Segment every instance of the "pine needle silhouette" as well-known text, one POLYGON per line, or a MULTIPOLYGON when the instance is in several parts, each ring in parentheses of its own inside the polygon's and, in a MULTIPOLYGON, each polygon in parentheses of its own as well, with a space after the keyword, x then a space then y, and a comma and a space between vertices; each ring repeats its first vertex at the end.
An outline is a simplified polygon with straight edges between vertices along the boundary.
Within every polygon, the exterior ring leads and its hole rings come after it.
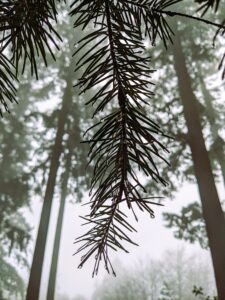
POLYGON ((23 74, 26 65, 29 64, 31 69, 31 73, 36 75, 37 79, 38 77, 37 57, 41 56, 47 66, 46 53, 46 47, 51 54, 53 58, 55 58, 52 50, 52 45, 58 48, 55 38, 60 38, 52 25, 52 21, 56 21, 56 4, 54 0, 21 0, 17 1, 11 0, 3 0, 0 4, 0 75, 1 85, 0 106, 0 114, 2 114, 2 106, 8 112, 8 108, 7 101, 16 102, 15 91, 16 93, 16 86, 14 82, 18 76, 19 66, 23 74), (8 61, 7 57, 11 57, 8 61))

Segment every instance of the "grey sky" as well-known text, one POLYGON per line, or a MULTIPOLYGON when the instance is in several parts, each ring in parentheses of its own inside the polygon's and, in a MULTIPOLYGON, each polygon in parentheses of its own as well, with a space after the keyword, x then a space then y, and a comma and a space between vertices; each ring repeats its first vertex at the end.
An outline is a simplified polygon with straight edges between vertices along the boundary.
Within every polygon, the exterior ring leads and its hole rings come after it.
MULTIPOLYGON (((139 260, 159 259, 167 249, 174 249, 183 246, 187 253, 191 253, 198 251, 206 252, 196 245, 192 245, 176 240, 173 236, 172 230, 164 227, 164 222, 162 219, 162 213, 170 211, 174 212, 178 212, 180 208, 190 202, 198 200, 199 198, 196 185, 186 184, 177 194, 175 200, 165 199, 164 207, 153 206, 155 213, 155 218, 151 219, 147 214, 138 213, 139 219, 138 223, 134 222, 135 227, 138 231, 133 237, 134 241, 138 243, 140 247, 132 246, 128 246, 129 254, 121 253, 123 252, 112 253, 112 260, 118 260, 122 262, 124 266, 136 264, 139 260)), ((80 226, 82 222, 78 215, 84 215, 88 210, 88 206, 82 206, 79 204, 74 204, 68 203, 65 211, 58 270, 57 283, 57 291, 61 294, 66 294, 72 298, 80 294, 85 296, 87 300, 90 300, 95 287, 102 280, 105 275, 104 266, 98 276, 93 279, 91 276, 94 259, 93 258, 81 269, 76 269, 80 259, 80 255, 72 256, 78 246, 73 244, 75 238, 85 231, 85 227, 80 226)), ((53 213, 51 217, 50 232, 48 237, 47 250, 44 266, 44 274, 42 280, 42 284, 40 300, 44 300, 47 287, 48 274, 52 249, 54 234, 59 203, 54 202, 53 213)), ((33 234, 34 242, 40 215, 41 201, 34 199, 32 205, 32 213, 26 212, 27 219, 34 227, 33 234)), ((217 187, 222 200, 224 200, 224 190, 222 184, 217 187)), ((32 253, 35 244, 31 244, 29 254, 29 261, 31 261, 32 253)), ((26 275, 26 281, 29 275, 26 275)))

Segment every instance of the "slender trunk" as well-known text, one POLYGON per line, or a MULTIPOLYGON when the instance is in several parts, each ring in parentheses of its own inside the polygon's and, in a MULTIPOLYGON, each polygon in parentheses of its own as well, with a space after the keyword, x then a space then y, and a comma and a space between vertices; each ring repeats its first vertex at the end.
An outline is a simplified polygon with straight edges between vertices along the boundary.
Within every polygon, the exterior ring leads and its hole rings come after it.
POLYGON ((180 268, 179 270, 179 265, 178 268, 177 272, 178 271, 177 273, 178 285, 178 299, 181 300, 182 300, 182 274, 180 268))
POLYGON ((56 230, 54 243, 53 250, 51 265, 49 278, 47 296, 47 300, 54 300, 55 289, 56 281, 57 269, 59 253, 60 243, 62 228, 64 214, 65 204, 67 193, 67 189, 70 172, 71 159, 72 153, 72 149, 69 148, 69 152, 66 158, 65 171, 63 175, 61 193, 60 205, 59 210, 56 230))
POLYGON ((218 137, 218 138, 214 144, 214 150, 216 154, 216 158, 221 168, 224 184, 225 187, 225 154, 224 147, 222 147, 223 144, 221 143, 224 143, 223 139, 220 138, 222 137, 218 137))
POLYGON ((219 128, 217 124, 216 123, 216 114, 212 102, 213 104, 213 98, 212 96, 206 87, 204 80, 201 75, 201 87, 207 111, 211 134, 213 138, 213 142, 212 149, 214 156, 217 161, 222 173, 224 184, 225 186, 225 160, 224 141, 219 134, 219 128))
POLYGON ((62 106, 59 117, 57 131, 55 141, 53 148, 52 153, 50 164, 50 168, 47 183, 44 199, 41 215, 37 238, 34 252, 30 275, 27 292, 26 299, 29 300, 38 300, 39 298, 41 278, 43 265, 46 242, 52 204, 56 180, 60 157, 62 152, 62 139, 63 139, 65 123, 66 123, 68 110, 71 99, 71 90, 72 86, 71 79, 71 74, 68 74, 67 85, 65 89, 63 98, 62 102, 62 106))
POLYGON ((185 62, 185 58, 182 49, 181 43, 178 34, 175 29, 174 48, 174 60, 175 68, 178 79, 178 85, 182 103, 183 103, 184 114, 188 129, 188 140, 191 150, 195 173, 201 200, 202 203, 203 217, 205 221, 206 227, 213 264, 217 288, 219 300, 225 300, 225 220, 217 192, 213 176, 207 151, 205 145, 198 111, 197 100, 193 92, 191 85, 191 81, 185 62))

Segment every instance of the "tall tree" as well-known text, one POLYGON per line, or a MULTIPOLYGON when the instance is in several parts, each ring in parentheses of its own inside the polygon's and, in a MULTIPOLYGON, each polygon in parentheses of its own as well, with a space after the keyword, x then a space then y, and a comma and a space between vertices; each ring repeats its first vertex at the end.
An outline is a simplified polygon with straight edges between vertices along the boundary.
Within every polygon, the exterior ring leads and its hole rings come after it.
POLYGON ((183 102, 184 114, 188 129, 188 139, 192 154, 195 172, 202 204, 203 215, 206 225, 207 234, 209 241, 209 245, 211 252, 214 268, 217 286, 219 299, 225 298, 225 287, 224 283, 225 277, 225 256, 224 252, 225 246, 225 220, 224 215, 217 192, 208 155, 205 145, 199 116, 198 113, 198 109, 197 100, 192 90, 190 77, 186 66, 178 31, 176 30, 176 35, 174 39, 174 54, 175 68, 178 78, 178 83, 182 104, 183 102))
MULTIPOLYGON (((204 25, 196 27, 192 22, 188 22, 179 21, 179 32, 182 42, 182 51, 184 52, 192 89, 198 101, 197 105, 199 116, 201 120, 205 141, 208 147, 208 152, 215 180, 220 179, 220 169, 223 177, 224 171, 223 157, 224 159, 224 141, 220 131, 224 125, 224 118, 225 108, 223 98, 224 89, 219 80, 215 81, 216 77, 216 69, 217 61, 215 60, 214 49, 208 47, 213 31, 209 30, 206 34, 204 25)), ((177 75, 174 70, 173 48, 169 47, 166 57, 163 52, 163 47, 157 47, 153 60, 158 61, 156 68, 162 69, 161 73, 165 83, 157 86, 156 100, 151 107, 150 113, 154 114, 159 111, 164 124, 168 129, 170 134, 174 136, 176 140, 171 143, 172 150, 169 159, 171 163, 171 167, 162 171, 163 176, 170 184, 169 192, 177 190, 184 180, 195 182, 193 166, 189 149, 188 139, 186 134, 187 130, 183 116, 182 104, 180 100, 180 96, 176 81, 177 75), (166 101, 162 101, 164 96, 166 101)), ((200 205, 195 202, 183 208, 180 214, 170 213, 163 214, 167 221, 168 226, 176 229, 175 236, 192 242, 198 241, 202 247, 206 248, 208 245, 202 213, 200 205)), ((185 8, 192 13, 192 8, 190 6, 185 8)))
POLYGON ((49 225, 50 216, 55 186, 57 173, 59 166, 60 157, 62 153, 62 143, 64 132, 65 125, 67 117, 69 107, 71 103, 71 88, 72 84, 71 79, 71 71, 67 75, 62 104, 58 120, 57 131, 52 153, 47 183, 45 193, 42 211, 40 221, 34 254, 31 269, 29 282, 27 292, 27 299, 38 299, 39 297, 40 286, 41 276, 44 258, 45 248, 47 237, 47 229, 49 225))
MULTIPOLYGON (((192 155, 194 162, 194 169, 198 183, 202 202, 208 201, 209 208, 203 207, 211 214, 215 213, 214 217, 211 215, 211 226, 215 225, 222 235, 220 239, 217 237, 217 242, 220 247, 220 258, 217 256, 217 276, 221 276, 220 283, 220 289, 223 290, 224 282, 224 274, 219 270, 219 266, 224 259, 223 252, 225 244, 221 240, 224 236, 224 216, 215 187, 214 179, 210 167, 207 151, 203 143, 204 141, 201 128, 201 120, 210 124, 211 140, 215 141, 218 139, 223 142, 219 137, 218 126, 218 116, 214 125, 212 121, 212 115, 215 121, 215 110, 213 106, 214 101, 209 103, 209 93, 202 78, 202 73, 198 74, 199 67, 202 72, 203 59, 199 59, 201 56, 206 61, 208 57, 205 52, 204 46, 207 41, 204 34, 204 41, 201 37, 201 29, 198 27, 199 37, 196 34, 183 41, 185 45, 183 48, 179 40, 180 34, 175 30, 175 47, 172 48, 170 59, 174 64, 177 78, 178 78, 178 85, 179 93, 175 96, 181 99, 184 110, 184 114, 188 130, 187 134, 182 130, 177 130, 177 137, 181 139, 183 145, 179 149, 185 149, 186 145, 191 145, 192 155), (210 178, 214 193, 214 203, 220 212, 220 219, 221 223, 213 224, 213 220, 217 221, 217 212, 211 208, 213 196, 208 194, 204 187, 208 187, 207 182, 210 178), (202 94, 203 105, 199 102, 194 93, 193 85, 195 88, 198 83, 202 94), (183 52, 185 48, 185 53, 191 57, 188 59, 189 72, 187 68, 185 58, 183 52), (203 107, 206 114, 205 120, 199 115, 203 107), (194 51, 200 63, 196 64, 193 57, 194 51), (208 165, 208 175, 204 171, 204 167, 208 165), (206 153, 201 155, 197 147, 206 153), (192 82, 190 74, 195 78, 192 82), (203 43, 198 47, 199 40, 203 43), (206 161, 203 161, 203 156, 206 161)), ((193 221, 198 222, 201 211, 195 205, 187 208, 187 210, 182 211, 182 215, 178 218, 173 213, 170 221, 174 224, 179 225, 178 234, 190 240, 199 236, 204 230, 204 225, 202 228, 202 222, 195 227, 190 225, 190 212, 192 213, 193 221), (183 230, 186 223, 187 230, 183 230)), ((179 163, 184 171, 184 165, 188 157, 184 150, 180 150, 178 159, 175 155, 176 170, 179 163)), ((213 158, 217 160, 223 174, 223 162, 219 160, 218 152, 214 152, 215 148, 211 148, 211 153, 214 153, 213 158)), ((176 122, 180 122, 179 118, 182 118, 183 109, 176 108, 174 119, 177 118, 176 122)), ((190 25, 179 23, 184 35, 187 36, 191 30, 186 29, 190 25)), ((169 111, 173 106, 172 102, 168 101, 164 106, 169 111)), ((204 247, 207 243, 203 235, 200 240, 204 247)), ((220 143, 219 149, 220 153, 224 153, 223 143, 220 143)), ((216 238, 213 232, 216 228, 211 227, 211 237, 216 238)), ((214 255, 218 255, 218 248, 214 245, 214 255)), ((175 90, 176 81, 171 81, 171 85, 174 85, 175 90)), ((208 66, 206 63, 204 74, 205 76, 208 66)), ((172 94, 163 93, 168 97, 172 94)), ((204 219, 209 217, 204 214, 204 219)), ((174 102, 178 101, 174 96, 174 102)), ((168 112, 172 115, 173 111, 168 112)), ((173 125, 176 121, 172 120, 173 125)), ((178 174, 177 169, 174 173, 178 174)))
MULTIPOLYGON (((40 284, 41 276, 44 260, 44 255, 53 197, 58 197, 61 184, 61 198, 59 212, 59 219, 57 226, 53 256, 49 280, 49 286, 48 297, 54 298, 54 294, 60 238, 62 229, 62 220, 64 212, 65 198, 68 194, 75 198, 76 201, 80 201, 82 197, 83 191, 87 186, 88 182, 89 168, 85 168, 87 161, 85 149, 86 145, 80 145, 81 138, 80 127, 84 125, 84 121, 80 111, 84 112, 84 108, 81 108, 81 104, 85 99, 74 92, 73 84, 76 80, 76 73, 73 73, 73 63, 71 60, 71 45, 74 39, 68 26, 69 20, 66 19, 58 24, 59 31, 68 42, 64 48, 64 52, 58 55, 58 64, 50 65, 48 70, 43 70, 39 71, 41 91, 31 92, 33 100, 37 103, 42 99, 49 99, 53 95, 58 98, 62 95, 62 108, 55 107, 49 112, 31 112, 35 117, 36 122, 42 122, 43 126, 42 135, 37 135, 36 139, 41 141, 35 155, 41 157, 37 161, 34 169, 39 170, 39 177, 43 177, 42 185, 46 187, 44 199, 44 204, 48 198, 47 205, 42 206, 42 212, 35 249, 27 296, 32 298, 37 297, 40 290, 40 284), (50 76, 54 77, 54 81, 45 81, 45 78, 49 78, 50 76), (32 284, 36 286, 34 291, 32 284), (47 137, 51 136, 53 141, 47 137), (41 233, 45 231, 45 236, 41 233)), ((61 8, 61 14, 65 14, 65 10, 61 8)), ((38 188, 39 193, 42 193, 42 188, 38 188)))
MULTIPOLYGON (((224 168, 223 160, 224 154, 224 141, 220 131, 224 125, 223 111, 225 112, 223 97, 224 90, 222 84, 214 84, 216 76, 216 63, 214 55, 214 49, 208 47, 214 31, 208 30, 206 35, 204 25, 196 27, 192 22, 188 23, 179 21, 179 34, 182 40, 182 51, 184 52, 189 75, 191 80, 191 87, 198 101, 197 106, 199 116, 201 120, 205 140, 208 147, 208 152, 216 181, 220 175, 217 170, 221 170, 223 178, 224 168)), ((163 176, 170 184, 169 192, 177 190, 184 180, 195 182, 193 165, 189 148, 188 138, 186 134, 187 130, 183 116, 182 104, 180 100, 180 96, 176 81, 177 75, 174 71, 173 47, 169 47, 167 56, 164 55, 162 47, 158 47, 155 52, 154 60, 158 61, 156 67, 162 69, 162 74, 165 84, 162 84, 157 87, 156 99, 151 108, 150 113, 155 114, 158 110, 165 126, 167 126, 169 133, 175 137, 175 141, 172 141, 171 146, 172 150, 169 159, 171 163, 171 167, 162 171, 163 176), (164 94, 166 101, 162 101, 164 94)), ((208 244, 200 205, 196 202, 189 205, 181 210, 181 214, 168 213, 164 215, 170 227, 176 228, 175 236, 193 242, 196 240, 205 248, 208 244)), ((191 15, 193 7, 187 7, 187 12, 189 9, 191 15)))
POLYGON ((59 254, 60 242, 61 237, 63 220, 64 212, 67 196, 71 195, 71 191, 69 187, 69 182, 72 181, 73 183, 73 188, 76 192, 72 194, 76 201, 80 201, 82 197, 83 192, 87 187, 89 179, 88 178, 90 174, 90 168, 86 168, 87 162, 85 151, 85 145, 82 146, 80 142, 81 140, 81 123, 80 101, 78 95, 74 95, 71 101, 71 105, 68 114, 66 126, 65 131, 65 137, 67 134, 68 137, 66 141, 63 145, 63 160, 61 164, 61 168, 64 168, 60 175, 61 179, 61 187, 60 204, 57 222, 51 265, 48 285, 47 298, 49 300, 54 299, 55 290, 57 274, 57 267, 59 254))
POLYGON ((219 124, 218 123, 218 114, 215 109, 213 105, 214 100, 213 97, 208 89, 207 90, 206 84, 202 75, 200 75, 200 82, 204 100, 205 101, 206 109, 205 111, 208 117, 208 122, 209 120, 211 134, 213 142, 210 150, 212 158, 214 158, 217 162, 220 167, 223 179, 224 185, 225 187, 225 159, 224 155, 225 151, 225 142, 223 138, 219 132, 220 128, 219 124))
POLYGON ((69 179, 70 171, 71 160, 72 154, 72 150, 69 145, 69 151, 66 158, 65 173, 63 174, 61 192, 60 206, 59 209, 57 223, 55 237, 54 241, 52 258, 51 263, 49 279, 48 285, 47 296, 47 300, 54 300, 54 298, 56 282, 57 269, 58 261, 59 254, 60 240, 62 228, 65 205, 65 204, 67 193, 67 187, 69 179))

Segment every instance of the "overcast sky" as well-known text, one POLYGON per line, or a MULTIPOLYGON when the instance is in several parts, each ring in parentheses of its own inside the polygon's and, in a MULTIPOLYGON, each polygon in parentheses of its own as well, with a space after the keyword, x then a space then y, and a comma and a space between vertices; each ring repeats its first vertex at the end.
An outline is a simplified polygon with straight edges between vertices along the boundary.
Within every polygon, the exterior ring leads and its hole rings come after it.
MULTIPOLYGON (((151 219, 147 214, 139 213, 139 222, 134 224, 138 232, 133 235, 133 240, 139 244, 139 247, 133 246, 128 247, 130 253, 126 254, 119 251, 116 253, 112 253, 112 260, 118 260, 122 262, 124 266, 133 265, 140 261, 160 258, 166 250, 173 249, 175 250, 180 247, 183 246, 187 253, 192 253, 198 251, 206 252, 197 245, 193 245, 174 239, 172 230, 164 227, 165 223, 162 218, 162 213, 170 211, 173 212, 179 212, 181 207, 193 201, 199 200, 197 189, 195 185, 186 184, 179 192, 174 200, 169 199, 165 199, 164 207, 154 206, 155 218, 151 219)), ((83 215, 88 212, 88 206, 82 206, 79 204, 74 204, 68 203, 65 211, 58 270, 57 283, 57 291, 61 294, 67 294, 72 299, 77 295, 83 295, 88 300, 90 299, 96 285, 99 284, 105 275, 104 266, 97 277, 93 278, 91 277, 94 260, 94 257, 81 269, 77 269, 80 259, 80 255, 72 256, 78 246, 73 244, 75 238, 79 236, 86 229, 81 226, 82 221, 78 215, 83 215)), ((42 279, 42 286, 40 300, 43 300, 46 292, 54 234, 59 204, 54 203, 50 226, 50 235, 48 236, 47 253, 45 258, 44 271, 42 279)), ((31 213, 26 212, 26 217, 33 227, 33 241, 35 240, 41 209, 41 202, 34 198, 31 213)), ((222 184, 218 186, 221 199, 224 200, 224 190, 222 184)), ((30 245, 29 258, 31 263, 32 253, 34 249, 34 245, 30 245)), ((25 274, 26 281, 28 278, 28 274, 25 274)))

